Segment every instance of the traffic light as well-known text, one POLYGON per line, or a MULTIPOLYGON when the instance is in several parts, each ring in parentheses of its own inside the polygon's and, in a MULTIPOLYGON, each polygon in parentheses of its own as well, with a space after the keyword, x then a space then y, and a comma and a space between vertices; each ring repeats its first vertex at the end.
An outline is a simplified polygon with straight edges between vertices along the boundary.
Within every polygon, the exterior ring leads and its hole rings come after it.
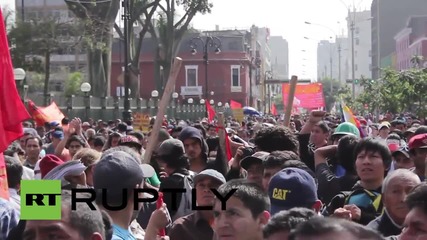
POLYGON ((355 84, 359 84, 359 79, 355 79, 354 82, 355 84))

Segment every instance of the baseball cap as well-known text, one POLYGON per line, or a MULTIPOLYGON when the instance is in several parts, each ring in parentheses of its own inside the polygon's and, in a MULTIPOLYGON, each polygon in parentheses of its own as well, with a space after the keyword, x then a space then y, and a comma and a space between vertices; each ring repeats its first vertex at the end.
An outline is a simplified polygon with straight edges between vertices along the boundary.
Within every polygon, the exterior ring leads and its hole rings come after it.
POLYGON ((226 180, 224 176, 219 172, 213 169, 206 169, 201 172, 194 177, 194 182, 195 184, 202 179, 206 177, 209 177, 214 178, 214 179, 222 184, 226 183, 226 180))
POLYGON ((185 151, 183 143, 180 140, 176 139, 168 139, 164 141, 163 141, 159 147, 157 151, 157 154, 159 157, 164 156, 174 156, 178 157, 184 155, 185 151))
POLYGON ((385 123, 381 123, 378 128, 378 130, 380 130, 385 127, 388 129, 390 128, 389 124, 385 123))
POLYGON ((268 188, 268 192, 271 204, 271 209, 270 213, 273 215, 278 212, 296 207, 310 207, 318 200, 317 191, 317 187, 314 178, 304 170, 296 168, 285 168, 274 175, 271 179, 268 188))
POLYGON ((80 160, 71 160, 59 165, 55 167, 50 171, 43 177, 41 177, 45 180, 63 180, 65 176, 78 176, 84 172, 87 168, 80 160))
POLYGON ((52 127, 55 127, 60 125, 57 121, 53 121, 48 124, 52 127))
POLYGON ((411 127, 405 131, 404 134, 408 134, 413 133, 411 134, 415 133, 416 129, 417 131, 417 127, 411 127))
POLYGON ((39 165, 41 176, 41 178, 44 178, 51 170, 60 165, 64 163, 64 161, 55 155, 51 154, 47 154, 41 159, 39 165))
POLYGON ((107 189, 117 194, 121 193, 123 189, 133 188, 136 184, 141 184, 144 178, 149 176, 144 176, 143 168, 139 165, 137 160, 133 158, 133 156, 128 153, 121 151, 115 151, 103 156, 99 162, 95 165, 93 175, 93 183, 95 189, 107 189))
POLYGON ((61 131, 57 131, 59 130, 52 132, 52 137, 62 140, 64 137, 64 133, 61 131))
POLYGON ((142 146, 136 137, 131 135, 127 135, 122 137, 121 137, 119 141, 119 145, 130 146, 135 146, 137 148, 141 148, 142 146))
POLYGON ((253 164, 257 163, 262 164, 266 159, 269 155, 270 153, 262 151, 259 151, 250 156, 243 158, 240 162, 240 166, 244 169, 246 170, 247 169, 253 164))
POLYGON ((410 150, 418 148, 427 148, 427 133, 423 133, 425 134, 420 134, 413 136, 410 140, 408 144, 410 150))
POLYGON ((409 152, 409 148, 406 146, 404 147, 400 147, 399 149, 392 153, 393 158, 394 157, 399 153, 403 154, 404 155, 408 158, 410 158, 409 152))

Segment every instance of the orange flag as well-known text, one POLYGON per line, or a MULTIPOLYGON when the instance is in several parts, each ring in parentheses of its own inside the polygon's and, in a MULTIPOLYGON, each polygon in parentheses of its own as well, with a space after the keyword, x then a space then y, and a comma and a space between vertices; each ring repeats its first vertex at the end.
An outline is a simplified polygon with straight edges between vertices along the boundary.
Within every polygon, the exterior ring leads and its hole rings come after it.
MULTIPOLYGON (((10 55, 8 42, 5 30, 4 20, 0 22, 0 197, 7 199, 9 198, 6 169, 3 153, 7 148, 9 144, 23 135, 23 128, 21 122, 30 118, 30 116, 26 110, 25 106, 22 102, 17 90, 14 77, 12 61, 10 55)), ((0 8, 0 19, 3 19, 2 12, 0 8)))
POLYGON ((38 126, 42 126, 47 122, 49 122, 56 121, 60 123, 63 118, 65 117, 61 110, 58 107, 55 102, 52 102, 49 106, 45 107, 39 107, 35 105, 33 101, 29 100, 28 99, 28 103, 29 111, 31 115, 36 122, 37 127, 38 126))

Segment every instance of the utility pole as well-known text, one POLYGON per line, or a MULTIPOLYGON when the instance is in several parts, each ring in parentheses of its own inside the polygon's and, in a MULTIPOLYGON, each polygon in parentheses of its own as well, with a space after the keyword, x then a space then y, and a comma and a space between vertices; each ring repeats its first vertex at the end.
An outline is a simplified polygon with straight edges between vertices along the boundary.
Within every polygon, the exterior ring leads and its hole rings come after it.
POLYGON ((351 46, 352 64, 352 99, 354 102, 355 98, 355 60, 354 39, 354 35, 355 27, 354 18, 351 23, 350 29, 351 31, 351 46))
POLYGON ((333 69, 332 71, 333 64, 332 53, 331 51, 330 62, 330 79, 331 83, 330 88, 331 96, 333 92, 333 69))
POLYGON ((25 12, 24 5, 24 0, 22 0, 21 3, 21 14, 22 22, 25 22, 25 14, 24 16, 25 12))
POLYGON ((124 12, 122 16, 122 18, 124 21, 124 87, 125 91, 124 96, 124 102, 123 121, 127 122, 131 120, 132 114, 131 110, 130 109, 130 104, 129 93, 130 89, 129 56, 129 50, 130 44, 129 39, 130 41, 129 34, 129 25, 130 15, 129 8, 130 8, 129 4, 129 0, 123 0, 122 5, 124 12))
POLYGON ((338 66, 338 79, 341 84, 341 49, 342 51, 341 46, 341 45, 339 42, 338 47, 338 63, 339 61, 338 66))

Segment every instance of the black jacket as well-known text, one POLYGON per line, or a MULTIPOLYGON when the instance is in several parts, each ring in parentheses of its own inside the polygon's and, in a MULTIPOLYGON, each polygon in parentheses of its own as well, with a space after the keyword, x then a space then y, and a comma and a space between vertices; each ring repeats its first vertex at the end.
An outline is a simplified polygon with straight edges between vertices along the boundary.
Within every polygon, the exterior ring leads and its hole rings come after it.
POLYGON ((401 235, 402 227, 395 224, 390 218, 386 211, 385 210, 383 214, 372 221, 366 226, 369 228, 375 230, 382 234, 384 237, 388 237, 397 235, 401 235))

